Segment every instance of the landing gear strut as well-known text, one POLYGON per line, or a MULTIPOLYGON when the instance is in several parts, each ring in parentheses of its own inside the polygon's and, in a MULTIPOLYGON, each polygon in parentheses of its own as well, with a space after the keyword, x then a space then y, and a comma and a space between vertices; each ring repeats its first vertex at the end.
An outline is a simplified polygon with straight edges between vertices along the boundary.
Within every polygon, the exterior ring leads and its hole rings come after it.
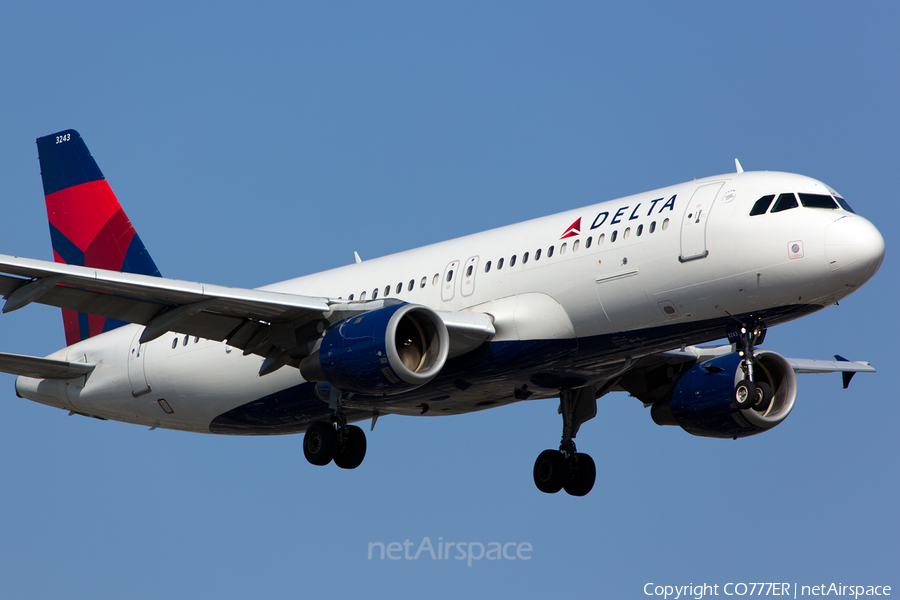
POLYGON ((345 469, 355 469, 361 464, 365 457, 367 447, 365 434, 361 428, 348 424, 339 400, 335 404, 334 413, 330 422, 318 421, 310 425, 304 437, 304 455, 311 464, 319 466, 325 466, 333 460, 338 467, 345 469))
POLYGON ((589 493, 594 485, 596 474, 595 463, 588 454, 576 452, 574 438, 581 424, 596 416, 596 400, 592 386, 570 390, 562 390, 560 396, 560 412, 563 418, 563 432, 559 450, 548 449, 540 453, 534 465, 533 474, 535 484, 540 491, 547 493, 556 493, 563 489, 569 494, 575 496, 583 496, 589 493))
POLYGON ((765 412, 771 404, 773 394, 771 386, 766 382, 759 380, 754 376, 755 346, 765 340, 766 328, 761 322, 753 324, 742 324, 738 334, 730 336, 734 341, 737 350, 742 358, 740 366, 744 376, 735 386, 734 397, 736 406, 741 409, 747 409, 752 408, 760 412, 765 412))

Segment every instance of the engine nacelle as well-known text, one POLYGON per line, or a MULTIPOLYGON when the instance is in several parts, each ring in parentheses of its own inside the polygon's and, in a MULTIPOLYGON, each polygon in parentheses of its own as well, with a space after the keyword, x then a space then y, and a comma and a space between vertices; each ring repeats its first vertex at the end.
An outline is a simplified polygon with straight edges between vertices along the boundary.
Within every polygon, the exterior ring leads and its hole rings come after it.
POLYGON ((438 374, 445 364, 449 349, 449 334, 441 318, 432 310, 423 306, 403 303, 388 306, 340 321, 327 329, 316 352, 302 361, 300 368, 302 376, 308 381, 327 382, 340 391, 373 395, 396 394, 416 388, 428 382, 438 374))
POLYGON ((769 406, 762 412, 752 408, 741 409, 736 406, 734 395, 735 386, 744 376, 740 368, 741 357, 735 352, 696 364, 679 379, 669 399, 655 403, 651 409, 651 416, 658 425, 679 425, 687 432, 698 436, 724 438, 746 437, 770 429, 783 421, 793 408, 797 393, 796 378, 792 368, 782 356, 771 351, 756 350, 754 368, 754 381, 768 383, 773 391, 773 399, 769 406))

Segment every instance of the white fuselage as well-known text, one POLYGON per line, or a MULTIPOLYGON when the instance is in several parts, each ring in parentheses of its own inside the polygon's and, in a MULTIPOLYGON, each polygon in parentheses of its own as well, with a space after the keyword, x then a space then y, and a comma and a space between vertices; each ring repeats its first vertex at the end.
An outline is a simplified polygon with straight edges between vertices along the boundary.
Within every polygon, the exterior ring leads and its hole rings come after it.
MULTIPOLYGON (((781 212, 749 216, 750 209, 761 196, 785 192, 834 194, 825 184, 803 176, 780 173, 751 172, 707 178, 533 220, 270 285, 265 290, 357 301, 388 297, 441 310, 491 313, 497 331, 488 344, 537 340, 585 340, 642 331, 693 331, 689 325, 736 315, 768 311, 770 321, 781 322, 832 304, 852 292, 876 272, 884 252, 883 240, 872 223, 846 210, 799 207, 781 212)), ((153 426, 209 433, 210 421, 227 411, 303 383, 299 370, 289 366, 260 377, 262 358, 216 342, 171 333, 141 346, 137 342, 143 327, 130 324, 56 352, 50 357, 98 364, 88 377, 69 381, 19 378, 16 389, 24 397, 84 414, 153 426)), ((604 352, 603 357, 572 364, 581 374, 602 376, 604 365, 666 349, 644 339, 639 347, 623 343, 621 352, 604 352)), ((383 412, 420 413, 412 404, 405 408, 402 393, 383 412)), ((687 334, 669 347, 706 341, 706 335, 687 334)), ((447 411, 451 413, 478 409, 467 402, 447 411)), ((550 391, 533 397, 556 396, 550 391)))

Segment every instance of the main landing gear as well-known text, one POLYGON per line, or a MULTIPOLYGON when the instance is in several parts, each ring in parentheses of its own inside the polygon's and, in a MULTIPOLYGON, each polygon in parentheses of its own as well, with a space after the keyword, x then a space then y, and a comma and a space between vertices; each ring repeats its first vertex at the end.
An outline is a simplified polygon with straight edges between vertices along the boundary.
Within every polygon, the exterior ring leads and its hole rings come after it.
POLYGON ((341 410, 336 410, 331 422, 321 421, 314 422, 307 430, 304 439, 304 455, 311 464, 319 466, 325 466, 333 460, 338 467, 345 469, 356 469, 362 462, 366 453, 366 436, 362 429, 347 423, 346 418, 341 410))
POLYGON ((584 496, 590 492, 595 482, 596 470, 594 461, 588 454, 576 452, 574 438, 581 424, 597 415, 593 386, 572 390, 562 390, 560 396, 560 412, 563 418, 563 433, 559 450, 548 449, 540 453, 534 465, 533 474, 535 484, 540 491, 547 493, 556 493, 563 489, 569 494, 575 496, 584 496))
POLYGON ((766 327, 760 323, 753 325, 741 325, 739 336, 735 336, 735 342, 736 348, 742 358, 740 366, 744 377, 735 385, 734 398, 736 406, 741 409, 747 409, 751 408, 764 414, 771 404, 773 396, 773 391, 769 383, 762 380, 762 374, 754 374, 755 352, 755 346, 765 340, 766 327))

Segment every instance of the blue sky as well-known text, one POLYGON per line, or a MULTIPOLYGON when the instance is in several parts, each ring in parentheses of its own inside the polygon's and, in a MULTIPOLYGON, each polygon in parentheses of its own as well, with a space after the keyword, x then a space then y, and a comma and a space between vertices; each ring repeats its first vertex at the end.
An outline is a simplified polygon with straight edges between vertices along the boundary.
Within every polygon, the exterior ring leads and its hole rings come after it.
MULTIPOLYGON (((555 401, 529 402, 466 416, 440 418, 383 417, 369 439, 368 458, 356 472, 310 466, 303 459, 300 436, 249 439, 188 434, 87 419, 15 398, 12 375, 0 377, 0 596, 11 598, 301 597, 338 591, 366 597, 643 597, 644 584, 780 582, 900 586, 897 365, 897 193, 892 180, 898 161, 900 8, 889 2, 638 3, 606 7, 591 3, 255 3, 5 3, 0 10, 0 253, 52 258, 34 138, 71 127, 80 131, 165 276, 248 288, 348 263, 356 250, 366 258, 732 169, 734 156, 748 169, 796 172, 825 180, 879 227, 888 245, 885 262, 873 281, 838 306, 769 331, 766 347, 788 356, 827 359, 836 353, 873 362, 879 374, 857 376, 845 392, 837 375, 799 376, 800 395, 791 417, 767 434, 733 442, 692 437, 678 428, 658 428, 638 401, 616 393, 600 399, 598 417, 582 427, 577 442, 598 463, 598 483, 587 498, 542 495, 532 487, 531 468, 537 453, 558 443, 560 424, 555 401), (367 560, 368 544, 424 540, 528 543, 533 547, 530 561, 367 560)), ((59 310, 31 306, 0 318, 0 350, 45 356, 65 344, 59 310)))

